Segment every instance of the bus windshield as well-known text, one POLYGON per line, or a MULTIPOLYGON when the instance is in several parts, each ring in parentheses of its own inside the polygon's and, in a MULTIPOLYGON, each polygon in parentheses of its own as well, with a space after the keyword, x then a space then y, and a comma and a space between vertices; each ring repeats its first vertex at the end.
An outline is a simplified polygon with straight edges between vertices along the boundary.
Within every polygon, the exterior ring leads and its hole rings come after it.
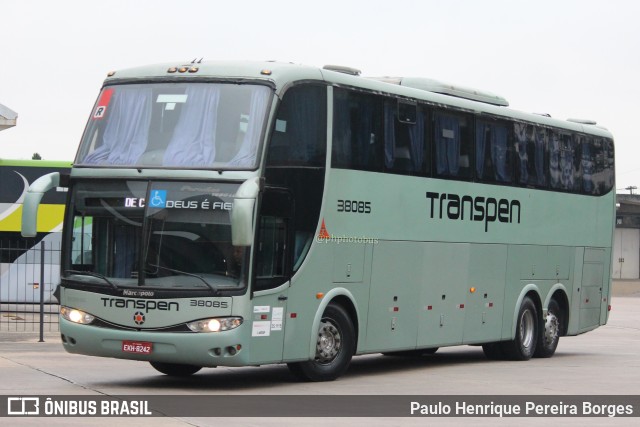
POLYGON ((259 145, 272 90, 262 85, 219 83, 146 83, 107 86, 102 90, 89 120, 76 160, 76 165, 98 166, 156 167, 226 169, 256 169, 259 145))
POLYGON ((157 182, 129 181, 118 183, 78 183, 73 192, 75 208, 69 254, 65 264, 65 278, 77 281, 119 288, 140 286, 165 289, 189 289, 215 291, 243 286, 248 249, 232 246, 230 212, 237 184, 222 184, 183 182, 157 182))

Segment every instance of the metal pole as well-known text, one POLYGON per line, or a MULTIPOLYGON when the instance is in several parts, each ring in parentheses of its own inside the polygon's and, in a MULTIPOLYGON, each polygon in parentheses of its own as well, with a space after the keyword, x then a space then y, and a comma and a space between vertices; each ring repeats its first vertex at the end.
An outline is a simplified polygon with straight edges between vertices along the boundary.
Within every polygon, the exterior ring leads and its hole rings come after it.
POLYGON ((45 276, 44 272, 45 260, 45 242, 41 240, 40 248, 41 252, 40 263, 40 320, 39 324, 40 330, 40 337, 39 342, 44 342, 44 304, 45 286, 44 282, 45 276))

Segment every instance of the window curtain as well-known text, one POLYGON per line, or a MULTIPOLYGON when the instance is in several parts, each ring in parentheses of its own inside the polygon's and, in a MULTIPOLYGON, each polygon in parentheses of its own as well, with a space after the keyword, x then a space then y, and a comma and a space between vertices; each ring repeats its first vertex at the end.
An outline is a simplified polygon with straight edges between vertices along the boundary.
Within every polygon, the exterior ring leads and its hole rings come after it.
POLYGON ((501 182, 509 182, 511 177, 511 171, 509 170, 508 145, 508 132, 506 127, 504 126, 493 124, 491 127, 491 154, 494 167, 494 172, 496 181, 501 182))
POLYGON ((333 131, 332 154, 332 166, 337 167, 351 167, 352 157, 351 143, 352 137, 350 111, 349 106, 348 95, 344 90, 334 89, 334 110, 333 131))
POLYGON ((514 123, 514 132, 518 149, 517 149, 519 172, 519 181, 521 184, 525 184, 529 183, 528 164, 528 154, 527 147, 528 143, 527 138, 527 125, 520 123, 514 123))
POLYGON ((460 143, 461 145, 459 120, 457 117, 443 114, 436 114, 435 118, 436 124, 435 128, 436 162, 436 167, 438 175, 448 175, 455 176, 458 174, 460 166, 460 143))
POLYGON ((198 166, 203 167, 212 166, 215 158, 215 140, 219 101, 220 97, 220 88, 216 85, 193 85, 186 89, 187 101, 183 106, 179 120, 176 126, 171 140, 164 154, 163 166, 198 166))
POLYGON ((424 141, 425 119, 423 112, 418 111, 415 124, 409 126, 410 151, 413 169, 413 172, 420 172, 424 161, 425 147, 424 141))
POLYGON ((228 163, 229 166, 243 167, 252 167, 256 164, 258 149, 260 142, 260 135, 262 131, 267 105, 269 98, 270 90, 266 87, 254 87, 252 95, 249 116, 249 122, 247 128, 241 147, 234 157, 228 163))
POLYGON ((394 110, 397 103, 389 100, 384 102, 384 118, 385 158, 385 167, 388 169, 392 169, 394 165, 396 140, 395 135, 395 115, 394 110))
MULTIPOLYGON (((498 182, 508 182, 510 179, 510 172, 508 168, 508 149, 507 145, 508 139, 508 131, 506 127, 498 124, 479 121, 476 127, 476 171, 479 178, 492 179, 498 182), (488 153, 490 153, 491 161, 491 165, 493 165, 493 176, 486 176, 484 170, 488 153), (486 151, 488 146, 489 152, 486 151)), ((487 175, 492 173, 492 171, 486 171, 487 175)))
POLYGON ((358 168, 371 169, 376 166, 374 162, 374 152, 377 141, 374 131, 374 107, 372 98, 363 97, 358 100, 356 113, 359 114, 357 130, 355 141, 354 154, 354 166, 358 168))
POLYGON ((314 87, 308 87, 299 90, 293 89, 290 100, 290 134, 288 140, 290 162, 305 165, 325 166, 318 162, 323 158, 322 154, 326 141, 321 138, 326 134, 324 121, 320 119, 326 113, 322 110, 326 110, 326 92, 324 88, 314 87))
POLYGON ((88 164, 117 165, 134 165, 147 146, 152 104, 152 92, 150 88, 137 88, 124 86, 117 89, 111 102, 108 121, 102 137, 103 144, 84 158, 83 163, 88 164))
POLYGON ((131 226, 116 226, 115 231, 114 264, 114 277, 121 278, 130 278, 134 269, 136 261, 136 250, 135 233, 131 226))
POLYGON ((476 172, 477 176, 481 179, 485 179, 484 172, 486 152, 486 147, 491 144, 489 140, 491 132, 491 125, 483 122, 478 121, 476 127, 476 172))

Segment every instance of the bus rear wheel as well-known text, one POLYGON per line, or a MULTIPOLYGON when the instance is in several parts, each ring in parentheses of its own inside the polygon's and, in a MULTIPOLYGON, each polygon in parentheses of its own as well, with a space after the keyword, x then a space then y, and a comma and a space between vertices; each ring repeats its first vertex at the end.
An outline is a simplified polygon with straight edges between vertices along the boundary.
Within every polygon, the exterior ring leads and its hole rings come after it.
POLYGON ((544 327, 540 329, 538 340, 534 356, 540 358, 549 358, 554 354, 558 345, 561 331, 562 314, 560 306, 556 300, 552 299, 549 303, 546 317, 544 320, 544 327))
POLYGON ((326 309, 321 319, 317 334, 315 359, 302 362, 288 363, 289 370, 298 378, 305 381, 330 381, 334 380, 346 372, 355 350, 355 329, 349 316, 340 305, 330 304, 326 309))
POLYGON ((539 321, 536 307, 531 298, 525 297, 522 302, 518 314, 516 328, 516 334, 514 340, 506 342, 501 344, 502 350, 508 359, 521 361, 528 360, 534 355, 538 338, 539 321))
POLYGON ((199 371, 201 367, 191 365, 159 362, 149 362, 153 368, 162 373, 169 376, 182 377, 189 376, 199 371))

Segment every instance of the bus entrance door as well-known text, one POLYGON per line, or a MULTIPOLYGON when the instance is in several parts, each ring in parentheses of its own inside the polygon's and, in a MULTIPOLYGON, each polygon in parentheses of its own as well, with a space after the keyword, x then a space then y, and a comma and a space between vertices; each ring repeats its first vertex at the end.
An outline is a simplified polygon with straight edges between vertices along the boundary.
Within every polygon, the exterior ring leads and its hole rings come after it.
POLYGON ((284 340, 284 333, 286 306, 286 302, 288 290, 288 282, 283 288, 279 288, 274 292, 265 293, 268 291, 260 292, 260 296, 255 295, 253 301, 251 335, 252 333, 251 348, 251 355, 252 363, 258 364, 279 362, 282 361, 284 340))
POLYGON ((276 189, 267 189, 262 197, 258 221, 257 240, 255 250, 252 320, 252 361, 256 363, 270 363, 282 361, 284 340, 285 313, 291 274, 290 250, 292 237, 290 232, 293 215, 293 203, 291 194, 287 191, 276 189))

